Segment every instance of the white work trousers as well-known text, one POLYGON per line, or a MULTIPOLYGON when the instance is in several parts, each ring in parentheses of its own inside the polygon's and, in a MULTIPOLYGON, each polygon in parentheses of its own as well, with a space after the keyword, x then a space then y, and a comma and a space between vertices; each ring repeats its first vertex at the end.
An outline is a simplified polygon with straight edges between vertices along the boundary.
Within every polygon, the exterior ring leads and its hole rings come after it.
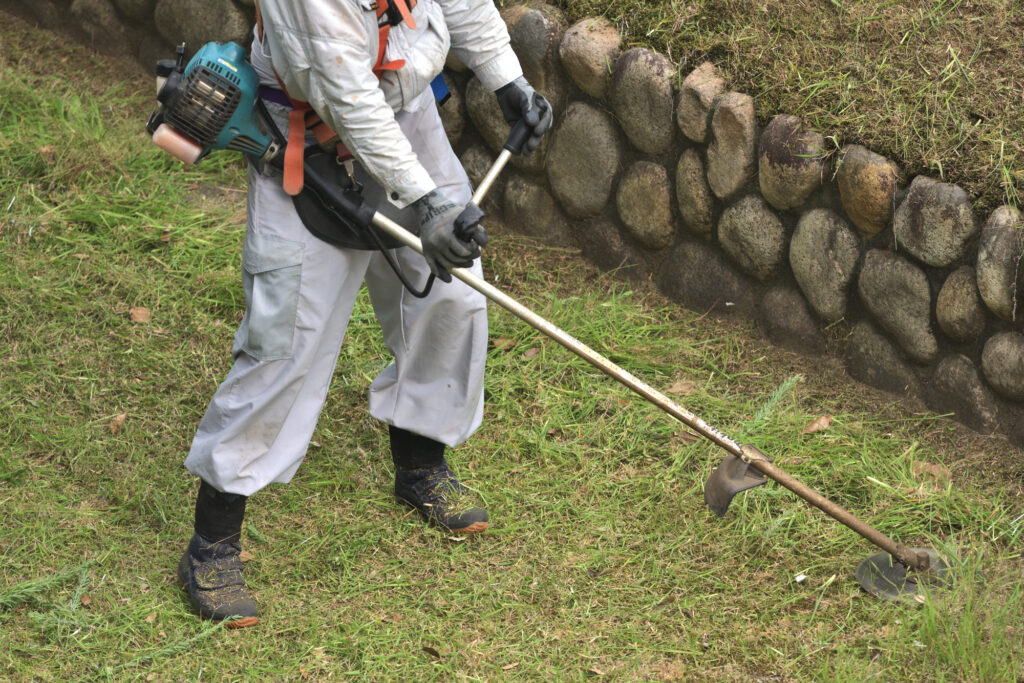
MULTIPOLYGON (((364 280, 393 362, 376 377, 369 388, 369 409, 373 418, 454 447, 464 441, 481 425, 483 407, 483 377, 487 340, 485 298, 455 278, 450 284, 437 281, 427 299, 420 299, 408 294, 380 252, 338 248, 321 241, 306 230, 281 186, 281 177, 266 177, 250 167, 247 230, 243 252, 243 284, 247 309, 234 341, 234 365, 213 397, 194 438, 185 466, 219 491, 249 496, 269 483, 286 483, 292 478, 305 455, 325 399, 357 293, 364 280)), ((402 111, 395 116, 421 162, 442 191, 457 204, 470 201, 470 184, 444 133, 435 105, 414 112, 402 111)), ((357 168, 368 202, 403 226, 416 226, 415 211, 397 209, 384 198, 382 189, 357 168)), ((421 287, 429 272, 423 257, 407 247, 391 251, 407 279, 421 287)), ((284 109, 270 105, 278 121, 284 109)), ((470 269, 480 276, 479 260, 470 269)))

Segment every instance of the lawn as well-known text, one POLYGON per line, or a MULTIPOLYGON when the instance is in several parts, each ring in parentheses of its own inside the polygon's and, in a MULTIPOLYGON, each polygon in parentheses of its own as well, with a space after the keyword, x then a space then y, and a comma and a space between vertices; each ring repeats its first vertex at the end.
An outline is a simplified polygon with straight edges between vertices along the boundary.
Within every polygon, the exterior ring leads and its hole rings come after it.
POLYGON ((761 342, 751 327, 682 310, 650 291, 587 267, 572 249, 557 249, 504 231, 494 222, 485 258, 486 278, 735 438, 756 443, 786 470, 901 542, 934 547, 954 560, 954 586, 909 604, 880 603, 860 590, 851 572, 874 548, 777 485, 756 489, 738 498, 724 520, 713 516, 702 503, 702 484, 723 455, 669 417, 496 307, 492 308, 485 424, 451 459, 486 505, 494 525, 481 537, 453 538, 427 528, 391 499, 385 431, 364 412, 368 382, 389 362, 365 295, 358 302, 329 399, 306 461, 291 485, 270 487, 252 497, 243 537, 248 581, 265 615, 257 628, 233 632, 196 618, 173 574, 189 534, 196 481, 180 465, 207 401, 229 366, 231 337, 243 311, 238 271, 244 220, 243 166, 237 157, 220 153, 188 171, 155 148, 142 132, 152 95, 150 79, 6 18, 0 45, 0 636, 0 678, 12 680, 681 680, 1019 680, 1024 672, 1021 456, 1001 439, 977 435, 943 416, 912 410, 845 378, 834 362, 791 355, 761 342), (827 429, 807 429, 828 415, 827 429))

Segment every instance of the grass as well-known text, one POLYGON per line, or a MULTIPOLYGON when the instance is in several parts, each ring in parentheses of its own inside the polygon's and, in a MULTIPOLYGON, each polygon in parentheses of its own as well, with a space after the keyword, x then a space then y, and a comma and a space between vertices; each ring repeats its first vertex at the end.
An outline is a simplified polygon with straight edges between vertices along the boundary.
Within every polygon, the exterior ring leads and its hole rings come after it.
POLYGON ((735 90, 753 95, 761 124, 782 113, 795 114, 840 144, 860 143, 900 164, 907 178, 920 173, 961 185, 976 199, 978 210, 989 210, 1003 202, 1019 206, 1024 183, 1024 76, 1018 66, 1024 57, 1020 36, 1024 26, 1024 6, 1015 0, 799 0, 795 2, 780 0, 553 0, 573 22, 587 16, 605 16, 620 29, 626 46, 651 46, 679 63, 682 77, 704 60, 713 62, 735 90))
POLYGON ((249 583, 265 614, 260 627, 236 633, 196 619, 172 575, 190 531, 195 481, 180 465, 209 397, 229 366, 231 337, 242 314, 238 270, 243 218, 243 168, 237 158, 222 153, 187 171, 150 144, 141 131, 150 96, 148 80, 127 80, 117 67, 10 20, 0 58, 0 676, 9 680, 629 680, 1018 680, 1022 670, 1021 481, 1019 458, 1001 439, 979 436, 940 416, 909 411, 854 383, 829 363, 785 354, 757 341, 750 328, 679 310, 652 294, 581 265, 576 254, 495 230, 484 264, 490 281, 737 438, 753 441, 793 474, 902 542, 932 546, 960 559, 955 587, 911 606, 880 603, 865 595, 851 577, 854 566, 874 548, 774 485, 739 496, 724 521, 707 512, 701 498, 702 483, 723 455, 589 366, 498 310, 492 312, 485 426, 451 458, 485 503, 495 523, 483 536, 457 540, 433 531, 391 500, 385 431, 364 413, 368 383, 388 362, 366 296, 359 299, 315 441, 293 485, 268 487, 251 498, 244 536, 249 583), (820 415, 833 415, 828 430, 802 433, 820 415), (949 476, 930 476, 921 464, 944 467, 949 476), (149 321, 132 321, 139 306, 151 312, 149 321))

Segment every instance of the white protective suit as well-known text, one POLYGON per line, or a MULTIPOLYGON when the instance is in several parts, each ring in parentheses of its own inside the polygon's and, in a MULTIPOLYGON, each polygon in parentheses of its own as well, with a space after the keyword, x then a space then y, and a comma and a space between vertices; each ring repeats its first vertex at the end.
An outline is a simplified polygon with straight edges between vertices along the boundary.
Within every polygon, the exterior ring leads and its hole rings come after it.
MULTIPOLYGON (((302 224, 277 174, 265 175, 250 167, 242 278, 247 310, 234 340, 234 364, 203 416, 184 465, 219 491, 249 496, 269 483, 289 481, 303 459, 323 405, 357 293, 364 280, 387 345, 395 360, 370 384, 370 414, 384 422, 454 447, 466 440, 481 423, 483 406, 482 380, 487 341, 484 297, 459 281, 437 282, 427 299, 417 299, 406 292, 380 253, 334 247, 313 236, 302 224)), ((264 85, 278 87, 278 76, 294 99, 306 101, 339 136, 357 160, 356 177, 367 184, 363 195, 385 215, 412 229, 418 224, 410 203, 437 187, 457 204, 468 203, 471 193, 468 179, 446 138, 429 84, 442 69, 449 47, 493 91, 523 74, 504 24, 491 0, 419 0, 412 10, 415 30, 402 23, 389 32, 385 60, 405 60, 405 66, 378 79, 372 72, 378 53, 377 3, 372 0, 260 0, 265 35, 253 42, 251 59, 264 85)), ((423 284, 430 270, 422 256, 405 247, 391 252, 412 283, 423 284)), ((287 124, 285 107, 267 105, 283 130, 287 124)), ((479 261, 471 269, 480 275, 479 261)))

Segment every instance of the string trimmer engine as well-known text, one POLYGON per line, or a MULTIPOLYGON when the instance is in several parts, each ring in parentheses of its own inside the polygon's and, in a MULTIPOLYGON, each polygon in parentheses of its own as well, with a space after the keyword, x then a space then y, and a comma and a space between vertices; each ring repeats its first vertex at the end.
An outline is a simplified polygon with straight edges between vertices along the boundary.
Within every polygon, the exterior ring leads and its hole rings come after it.
POLYGON ((260 126, 255 115, 255 106, 259 84, 258 75, 245 58, 244 48, 235 43, 210 43, 205 45, 184 65, 184 44, 178 46, 176 60, 161 60, 157 66, 157 97, 159 104, 147 123, 147 130, 156 144, 186 164, 196 164, 212 150, 228 149, 241 152, 259 160, 268 161, 277 154, 279 146, 272 136, 260 126))

